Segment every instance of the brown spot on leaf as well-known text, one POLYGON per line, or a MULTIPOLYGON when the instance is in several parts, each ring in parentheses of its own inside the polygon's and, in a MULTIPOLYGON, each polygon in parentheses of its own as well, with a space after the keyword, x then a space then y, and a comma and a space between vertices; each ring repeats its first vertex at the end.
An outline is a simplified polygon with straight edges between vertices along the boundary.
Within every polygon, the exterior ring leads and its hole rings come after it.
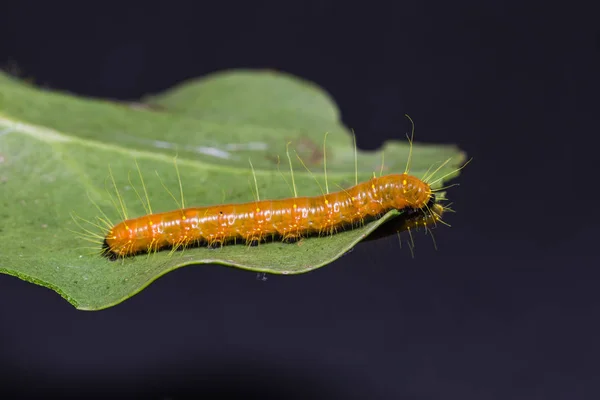
MULTIPOLYGON (((309 167, 323 164, 324 154, 322 145, 317 145, 311 138, 304 136, 297 139, 292 139, 286 138, 285 143, 290 143, 290 156, 295 158, 293 151, 295 151, 305 164, 309 167)), ((275 164, 277 164, 278 160, 277 155, 265 155, 265 158, 275 164)), ((331 160, 331 154, 328 150, 328 159, 331 160)), ((283 160, 279 161, 283 162, 283 160)))

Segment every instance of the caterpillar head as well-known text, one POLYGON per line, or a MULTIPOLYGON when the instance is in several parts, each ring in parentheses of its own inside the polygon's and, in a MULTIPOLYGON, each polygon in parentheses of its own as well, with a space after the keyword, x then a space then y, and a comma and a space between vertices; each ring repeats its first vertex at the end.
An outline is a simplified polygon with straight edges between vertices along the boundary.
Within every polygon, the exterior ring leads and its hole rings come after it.
POLYGON ((396 191, 396 197, 395 201, 399 209, 403 209, 407 207, 415 209, 421 209, 431 202, 435 203, 435 197, 432 192, 430 186, 426 183, 411 175, 403 174, 400 177, 398 189, 401 189, 396 191))

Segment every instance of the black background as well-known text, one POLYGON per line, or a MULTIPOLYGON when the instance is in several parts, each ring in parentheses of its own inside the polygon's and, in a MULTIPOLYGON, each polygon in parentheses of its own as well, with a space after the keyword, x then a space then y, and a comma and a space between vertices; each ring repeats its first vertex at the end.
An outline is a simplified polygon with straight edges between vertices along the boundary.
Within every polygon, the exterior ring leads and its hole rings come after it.
POLYGON ((183 9, 175 3, 104 6, 87 3, 79 8, 13 1, 3 5, 0 14, 0 61, 6 68, 15 62, 23 75, 49 87, 90 96, 132 100, 167 88, 186 79, 233 67, 274 68, 312 80, 330 92, 339 104, 345 124, 356 130, 360 149, 375 149, 386 139, 402 139, 410 127, 403 114, 408 113, 416 121, 418 141, 459 144, 474 159, 448 193, 458 213, 447 217, 453 228, 436 229, 437 252, 427 237, 417 236, 416 259, 393 238, 362 244, 355 251, 326 267, 306 275, 258 280, 253 273, 217 266, 183 268, 164 276, 138 295, 115 307, 101 312, 79 312, 52 291, 0 275, 0 387, 26 395, 87 393, 128 397, 177 398, 189 393, 199 396, 233 395, 262 398, 479 399, 591 399, 600 397, 600 305, 595 195, 600 170, 593 154, 598 128, 598 84, 600 33, 593 11, 572 2, 552 9, 544 2, 371 2, 295 1, 198 3, 183 9))

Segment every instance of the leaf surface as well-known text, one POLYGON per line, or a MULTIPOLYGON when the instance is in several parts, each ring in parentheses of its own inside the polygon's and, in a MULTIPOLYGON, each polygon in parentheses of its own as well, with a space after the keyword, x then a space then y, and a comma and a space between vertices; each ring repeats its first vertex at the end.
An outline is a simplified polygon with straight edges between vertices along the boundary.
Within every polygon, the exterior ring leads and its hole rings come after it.
MULTIPOLYGON (((138 103, 122 103, 81 97, 31 86, 0 73, 0 271, 55 290, 78 309, 97 310, 118 304, 143 289, 159 277, 175 269, 192 264, 221 264, 253 271, 277 274, 300 274, 321 267, 340 257, 384 222, 398 215, 396 211, 360 228, 325 237, 304 239, 298 244, 268 243, 253 247, 231 245, 218 249, 196 248, 172 254, 166 251, 112 262, 98 255, 99 244, 81 241, 81 227, 74 222, 72 214, 91 222, 104 213, 114 224, 120 220, 109 170, 126 205, 129 218, 147 213, 136 192, 144 196, 135 162, 140 166, 154 213, 179 208, 165 186, 178 198, 179 183, 174 165, 176 155, 187 207, 252 201, 254 183, 248 160, 254 165, 261 199, 291 197, 289 165, 285 155, 288 142, 293 162, 295 181, 300 195, 319 195, 325 184, 323 169, 323 140, 326 133, 328 183, 331 191, 353 185, 355 180, 354 146, 350 131, 341 123, 337 106, 323 90, 311 83, 289 75, 268 71, 237 70, 218 73, 188 82, 138 103), (295 156, 295 151, 315 175, 309 174, 295 156)), ((435 174, 440 177, 464 163, 465 155, 455 146, 414 144, 411 173, 420 177, 432 166, 452 157, 452 161, 435 174)), ((386 142, 384 173, 404 171, 409 148, 406 141, 386 142)), ((381 168, 381 151, 366 152, 358 151, 358 181, 366 179, 381 168)), ((106 232, 103 226, 82 225, 100 238, 106 232)), ((435 186, 456 176, 456 171, 435 186)))

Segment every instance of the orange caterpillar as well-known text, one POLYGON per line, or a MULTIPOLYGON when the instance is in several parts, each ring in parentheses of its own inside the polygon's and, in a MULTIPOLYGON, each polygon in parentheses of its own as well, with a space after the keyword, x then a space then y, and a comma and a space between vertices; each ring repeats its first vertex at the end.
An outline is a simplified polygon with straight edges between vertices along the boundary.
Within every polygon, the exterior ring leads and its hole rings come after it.
MULTIPOLYGON (((432 190, 431 186, 445 178, 448 174, 431 182, 432 176, 451 160, 447 160, 434 171, 422 180, 408 174, 412 153, 412 136, 411 139, 405 173, 374 177, 367 182, 358 183, 356 144, 355 149, 355 186, 330 194, 327 183, 325 140, 323 146, 326 192, 319 196, 297 197, 290 155, 286 150, 290 166, 294 197, 276 200, 259 200, 255 175, 256 201, 244 203, 185 208, 182 195, 181 208, 173 211, 153 214, 149 206, 148 195, 145 191, 148 202, 147 215, 129 220, 123 212, 125 220, 115 225, 107 223, 108 218, 102 221, 109 228, 107 233, 100 237, 102 241, 102 254, 112 260, 142 253, 150 253, 169 248, 174 251, 192 246, 204 245, 215 247, 240 241, 248 245, 254 245, 267 240, 280 240, 284 242, 293 242, 303 237, 315 235, 331 235, 343 229, 351 229, 378 218, 392 209, 402 211, 401 219, 393 225, 396 233, 416 227, 434 225, 440 220, 443 212, 450 209, 438 203, 434 193, 442 189, 432 190)), ((99 237, 87 230, 88 241, 99 237)), ((124 207, 113 179, 114 186, 124 211, 124 207)))
MULTIPOLYGON (((213 247, 240 240, 247 244, 253 244, 268 240, 279 239, 286 242, 292 242, 302 237, 313 235, 333 234, 339 230, 358 226, 379 217, 392 209, 411 211, 427 210, 435 205, 435 197, 429 185, 415 177, 404 173, 377 177, 344 190, 312 197, 294 197, 286 199, 255 201, 246 203, 187 208, 125 220, 112 227, 106 235, 102 247, 104 256, 113 259, 157 251, 167 248, 175 249, 204 244, 213 247)), ((411 224, 414 218, 406 221, 411 224)))

